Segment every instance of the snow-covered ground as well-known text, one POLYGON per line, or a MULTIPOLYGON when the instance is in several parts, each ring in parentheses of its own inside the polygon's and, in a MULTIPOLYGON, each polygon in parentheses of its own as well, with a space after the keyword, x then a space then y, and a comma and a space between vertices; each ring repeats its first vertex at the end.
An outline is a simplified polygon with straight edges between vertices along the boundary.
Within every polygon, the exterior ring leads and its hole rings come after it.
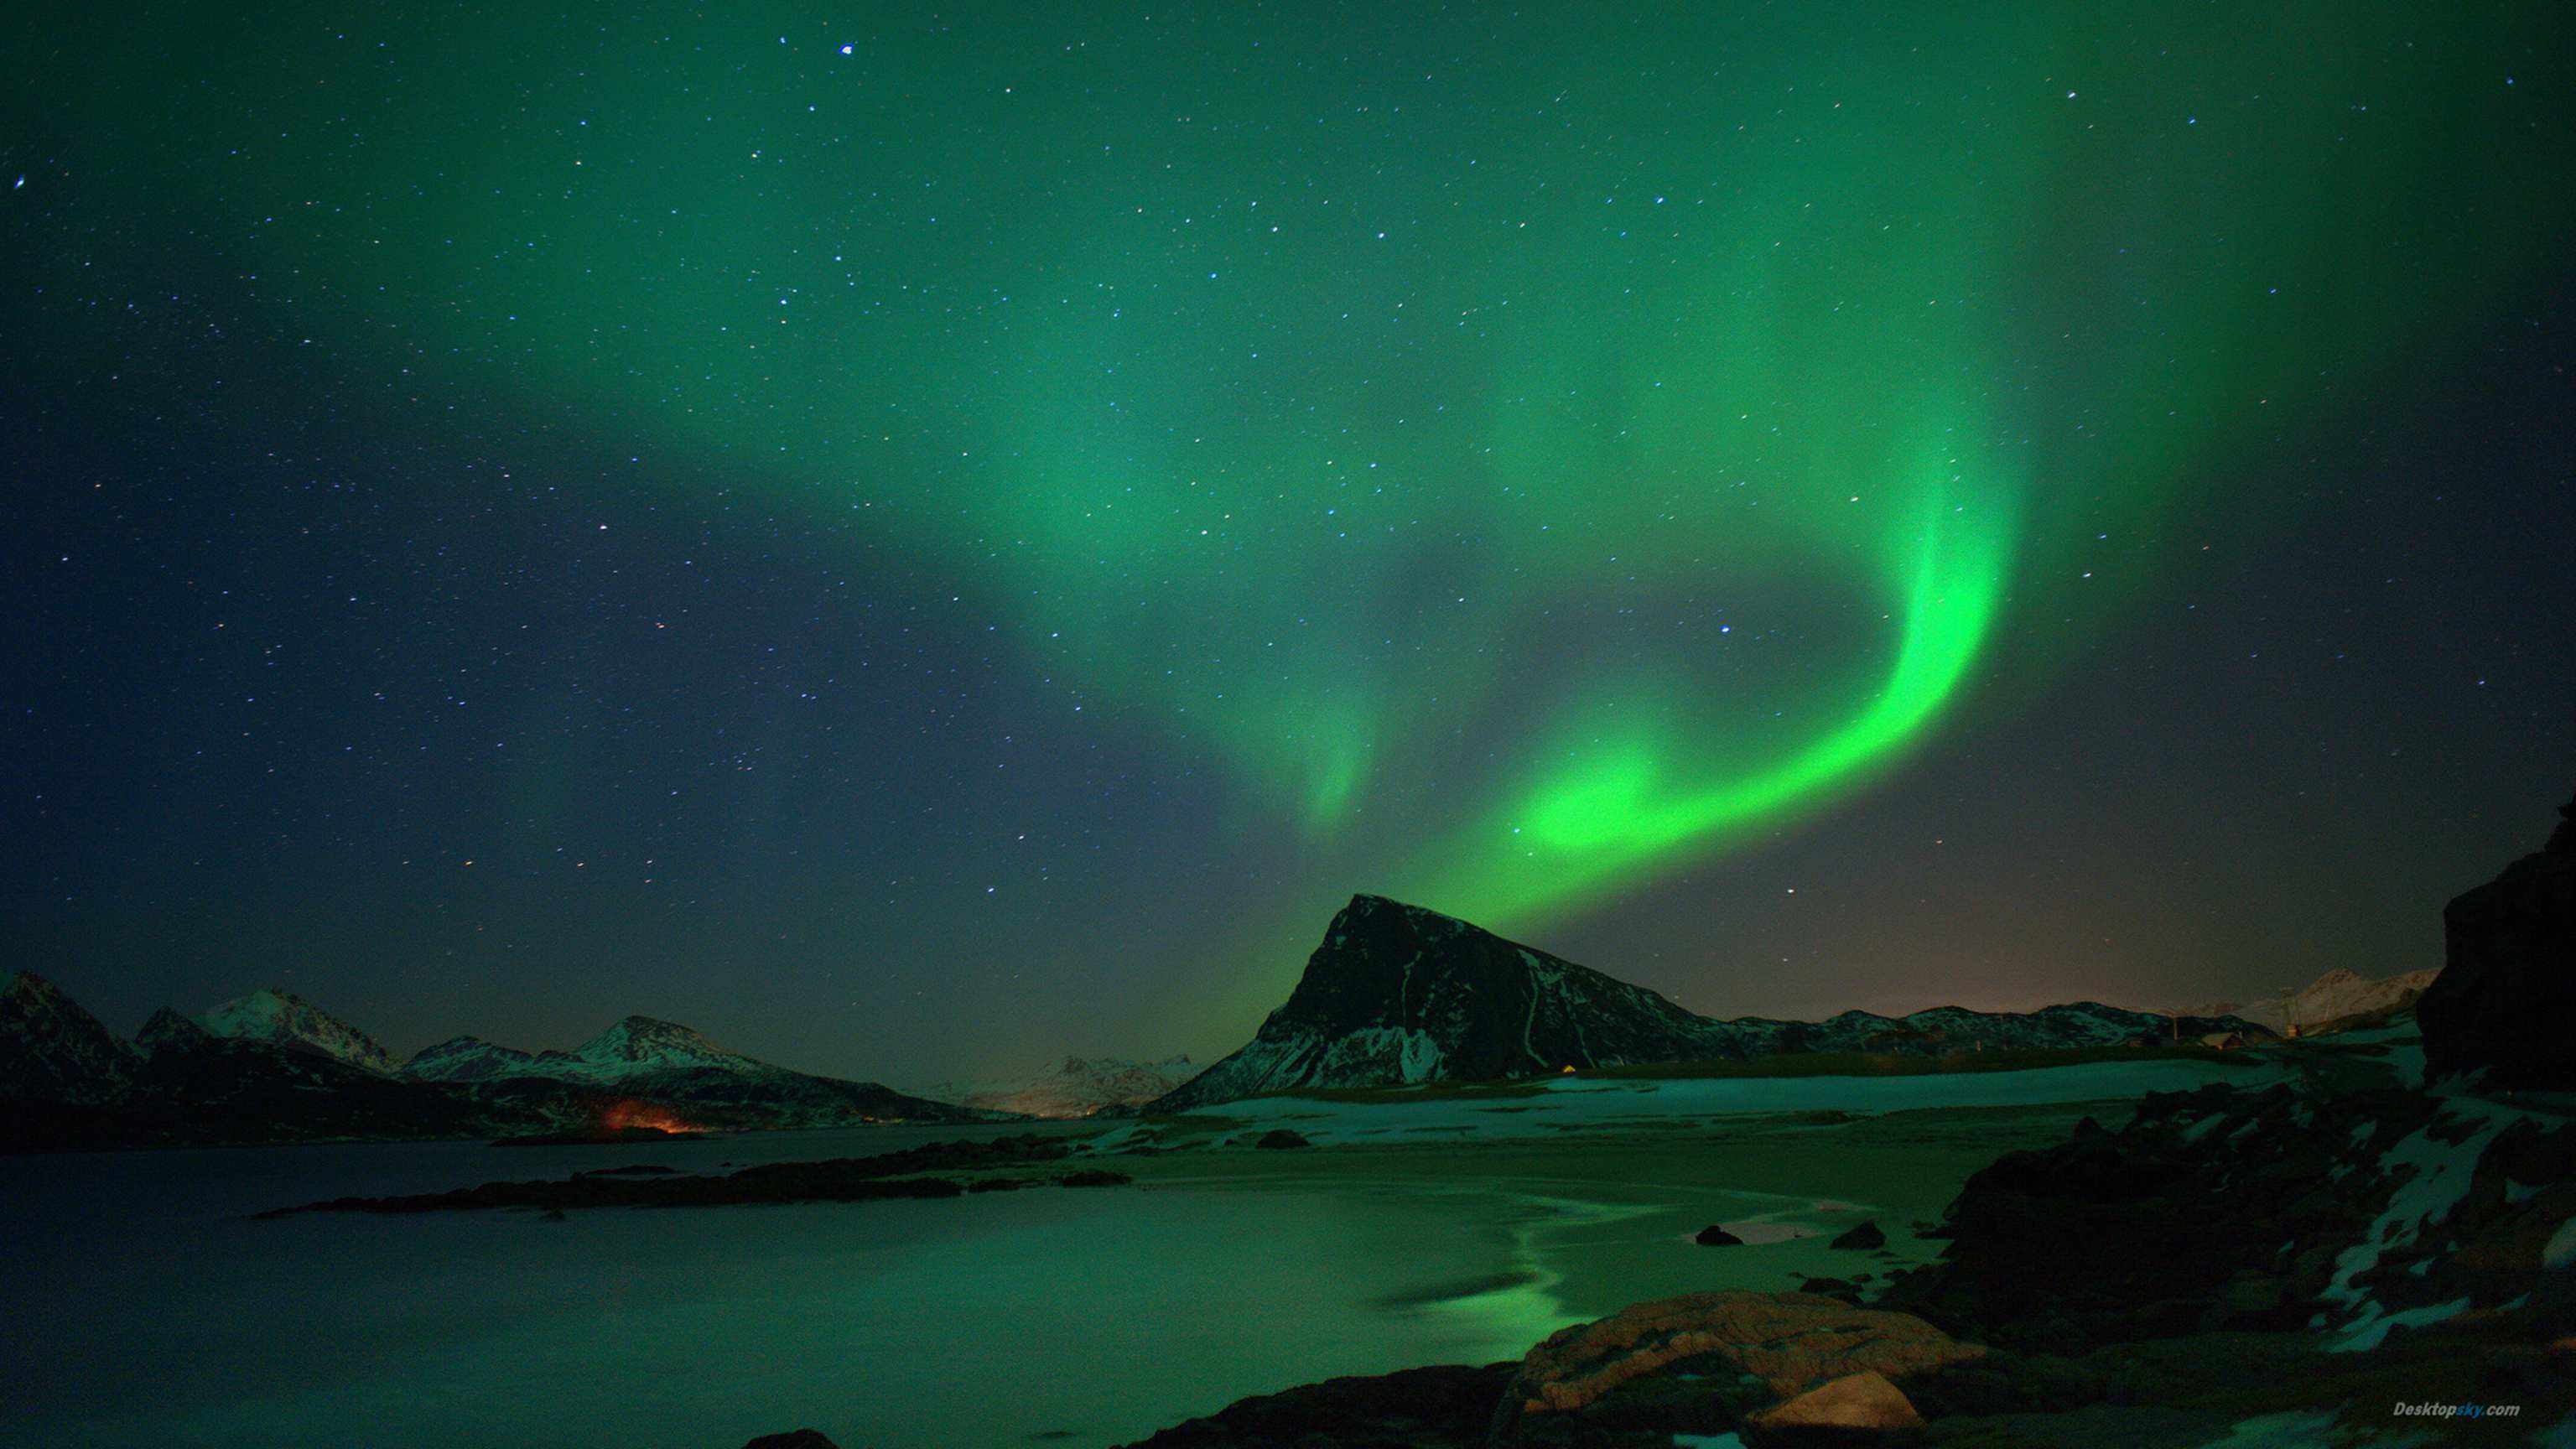
MULTIPOLYGON (((1545 1136, 1570 1130, 1671 1125, 1708 1117, 1822 1111, 1872 1114, 1917 1109, 2043 1105, 2133 1099, 2152 1091, 2189 1090, 2213 1081, 2257 1088, 2282 1078, 2279 1067, 2225 1065, 2193 1060, 2094 1063, 2044 1069, 1893 1076, 1754 1077, 1650 1080, 1571 1077, 1545 1080, 1528 1091, 1459 1092, 1434 1088, 1411 1100, 1399 1090, 1362 1103, 1289 1095, 1245 1099, 1209 1109, 1211 1115, 1268 1128, 1288 1125, 1319 1144, 1453 1137, 1476 1139, 1545 1136)), ((1097 1141, 1102 1148, 1115 1148, 1151 1126, 1137 1122, 1097 1141)))

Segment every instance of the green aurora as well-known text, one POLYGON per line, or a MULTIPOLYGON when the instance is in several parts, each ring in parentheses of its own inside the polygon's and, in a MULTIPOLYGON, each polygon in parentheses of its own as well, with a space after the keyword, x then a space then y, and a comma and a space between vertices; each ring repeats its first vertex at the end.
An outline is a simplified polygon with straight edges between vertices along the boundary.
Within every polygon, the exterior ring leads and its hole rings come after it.
MULTIPOLYGON (((2525 136, 2566 88, 2548 6, 2010 6, 1335 8, 999 6, 821 22, 791 6, 462 17, 432 35, 319 21, 208 25, 171 65, 214 86, 137 76, 162 125, 206 140, 202 164, 157 177, 294 289, 333 343, 415 369, 480 375, 530 417, 634 441, 640 475, 759 478, 757 508, 847 520, 993 619, 996 644, 1085 708, 1221 768, 1241 808, 1215 829, 1292 837, 1302 869, 1524 932, 1718 853, 1870 780, 1974 700, 2023 692, 2209 530, 2264 527, 2292 504, 2231 493, 2222 459, 2332 418, 2344 385, 2443 347, 2442 322, 2508 295, 2566 234, 2572 207, 2525 136)), ((1275 926, 1301 941, 1313 922, 1299 900, 1275 926)))

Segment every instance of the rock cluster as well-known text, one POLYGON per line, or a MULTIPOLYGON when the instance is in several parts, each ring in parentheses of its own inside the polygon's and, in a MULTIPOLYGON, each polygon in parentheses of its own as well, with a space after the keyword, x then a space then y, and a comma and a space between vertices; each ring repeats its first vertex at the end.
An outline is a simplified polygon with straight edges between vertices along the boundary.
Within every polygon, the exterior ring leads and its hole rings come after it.
POLYGON ((1921 1424, 1898 1380, 1974 1360, 1985 1352, 1907 1314, 1866 1309, 1804 1293, 1718 1292, 1653 1301, 1549 1337, 1517 1364, 1419 1369, 1380 1377, 1340 1379, 1248 1400, 1157 1434, 1134 1449, 1397 1449, 1539 1449, 1543 1446, 1668 1449, 1678 1434, 1756 1433, 1758 1442, 1786 1442, 1799 1432, 1921 1424))
MULTIPOLYGON (((1999 1346, 2048 1351, 2225 1330, 2325 1328, 2347 1332, 2356 1347, 2375 1342, 2390 1321, 2457 1303, 2464 1312, 2533 1293, 2542 1250, 2576 1212, 2576 1127, 2479 1102, 2399 1089, 2320 1095, 2281 1085, 2256 1093, 2224 1085, 2146 1098, 2132 1123, 2114 1133, 2086 1118, 2065 1144, 2007 1155, 1971 1177, 1949 1211, 1941 1260, 1900 1278, 1880 1300, 1999 1346)), ((2557 1273, 2538 1280, 2538 1293, 2576 1299, 2576 1286, 2557 1273)))

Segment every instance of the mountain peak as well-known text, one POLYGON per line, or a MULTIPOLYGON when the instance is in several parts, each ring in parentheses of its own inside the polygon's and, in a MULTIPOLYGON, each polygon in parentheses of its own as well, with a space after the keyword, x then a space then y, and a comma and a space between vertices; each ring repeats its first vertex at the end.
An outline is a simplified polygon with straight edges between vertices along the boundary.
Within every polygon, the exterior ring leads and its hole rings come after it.
POLYGON ((5 987, 0 987, 0 998, 11 1002, 44 1003, 68 1001, 68 997, 52 982, 32 971, 19 970, 11 974, 5 987))
POLYGON ((1645 988, 1631 985, 1425 907, 1361 892, 1336 914, 1287 1001, 1266 1019, 1252 1043, 1209 1068, 1160 1104, 1171 1111, 1292 1087, 1392 1085, 1444 1078, 1489 1078, 1541 1074, 1577 1067, 1731 1054, 1716 1041, 1715 1026, 1645 988))
POLYGON ((212 1040, 212 1035, 199 1023, 165 1005, 155 1012, 137 1033, 136 1042, 146 1050, 156 1052, 167 1049, 187 1050, 203 1045, 212 1040))
POLYGON ((646 1071, 713 1068, 736 1070, 759 1065, 740 1053, 721 1047, 699 1032, 684 1025, 638 1014, 626 1016, 569 1054, 594 1074, 617 1076, 646 1071))
POLYGON ((0 1097, 94 1105, 112 1101, 125 1090, 134 1054, 93 1016, 47 979, 24 970, 14 973, 0 990, 0 1097))
POLYGON ((314 1052, 372 1071, 391 1075, 398 1067, 395 1057, 372 1037, 282 987, 264 987, 209 1009, 198 1022, 214 1036, 263 1042, 293 1050, 314 1052))

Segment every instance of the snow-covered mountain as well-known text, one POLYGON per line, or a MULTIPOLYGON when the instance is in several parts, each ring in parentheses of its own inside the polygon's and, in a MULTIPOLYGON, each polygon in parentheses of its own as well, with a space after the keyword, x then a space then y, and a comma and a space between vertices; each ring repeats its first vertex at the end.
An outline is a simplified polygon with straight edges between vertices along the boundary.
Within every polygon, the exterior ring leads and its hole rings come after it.
POLYGON ((2411 1005, 2442 972, 2436 966, 2375 980, 2346 969, 2330 970, 2285 999, 2219 1003, 2196 1009, 2199 1015, 2239 1014, 2281 1031, 2294 1026, 2303 1034, 2331 1028, 2339 1023, 2411 1005))
POLYGON ((571 1051, 548 1050, 532 1054, 463 1035, 424 1049, 399 1068, 401 1074, 422 1080, 485 1081, 511 1077, 533 1077, 609 1085, 661 1072, 710 1070, 752 1075, 786 1071, 718 1045, 690 1027, 639 1015, 626 1017, 571 1051))
POLYGON ((633 1121, 735 1131, 905 1121, 944 1123, 1010 1120, 1013 1114, 925 1100, 876 1084, 816 1076, 767 1064, 715 1044, 687 1027, 640 1016, 625 1018, 574 1050, 530 1054, 464 1036, 441 1043, 398 1065, 375 1039, 281 989, 255 992, 193 1019, 165 1007, 146 1022, 132 1045, 121 1041, 66 995, 33 974, 19 973, 0 983, 0 1149, 484 1137, 586 1131, 633 1121))
POLYGON ((571 1051, 549 1050, 531 1054, 465 1035, 426 1048, 398 1069, 406 1079, 445 1084, 493 1101, 594 1100, 627 1111, 635 1102, 665 1108, 669 1116, 705 1127, 825 1126, 896 1120, 940 1122, 998 1120, 1009 1114, 909 1096, 879 1084, 816 1076, 769 1064, 717 1044, 690 1027, 636 1014, 626 1017, 571 1051))
POLYGON ((0 989, 0 1098, 84 1106, 110 1103, 125 1094, 138 1055, 118 1040, 97 1019, 46 980, 29 971, 15 972, 0 989))
MULTIPOLYGON (((2175 1026, 2168 1016, 2083 1002, 2020 1013, 1987 1013, 1946 1006, 1895 1018, 1852 1010, 1820 1022, 1703 1018, 1657 994, 1432 911, 1375 896, 1358 895, 1336 916, 1289 999, 1263 1022, 1253 1041, 1153 1105, 1155 1111, 1188 1110, 1266 1092, 1312 1087, 1353 1087, 1550 1074, 1566 1069, 1648 1062, 1732 1059, 1787 1052, 1844 1051, 1935 1053, 1990 1048, 2069 1048, 2170 1036, 2175 1026)), ((2261 1029, 2233 1017, 2183 1018, 2181 1035, 2261 1029)))
POLYGON ((615 1082, 646 1074, 680 1070, 716 1070, 750 1074, 783 1070, 720 1046, 688 1026, 631 1014, 567 1054, 543 1053, 535 1064, 538 1075, 573 1076, 581 1081, 615 1082))
POLYGON ((390 1074, 396 1070, 399 1062, 374 1038, 282 988, 264 988, 213 1007, 198 1019, 211 1035, 315 1052, 367 1070, 390 1074))
POLYGON ((1068 1056, 1058 1067, 1030 1078, 972 1084, 943 1084, 922 1090, 925 1096, 970 1107, 1053 1119, 1081 1118, 1106 1108, 1137 1107, 1161 1098, 1189 1079, 1197 1069, 1187 1055, 1151 1063, 1112 1058, 1068 1056))

